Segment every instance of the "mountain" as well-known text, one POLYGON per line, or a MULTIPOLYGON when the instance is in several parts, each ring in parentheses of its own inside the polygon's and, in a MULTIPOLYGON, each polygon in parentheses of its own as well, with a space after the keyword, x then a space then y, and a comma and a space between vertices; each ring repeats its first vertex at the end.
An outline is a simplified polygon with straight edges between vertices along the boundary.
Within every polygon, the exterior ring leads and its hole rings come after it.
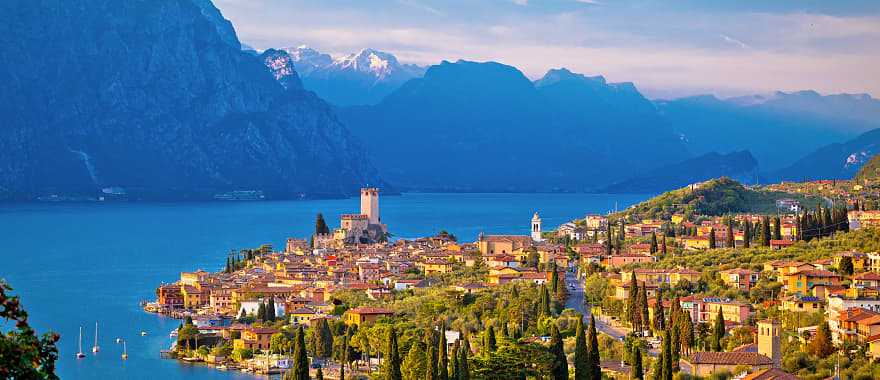
POLYGON ((357 53, 336 59, 305 46, 286 49, 302 77, 305 88, 312 91, 333 104, 341 106, 375 104, 410 79, 424 75, 424 68, 409 64, 401 64, 393 54, 370 49, 364 49, 357 53))
POLYGON ((622 179, 630 170, 679 161, 687 156, 684 147, 662 122, 653 107, 631 84, 609 84, 557 69, 534 84, 514 67, 493 62, 446 61, 428 68, 424 77, 410 80, 375 106, 346 107, 339 113, 355 135, 365 141, 383 175, 398 186, 416 190, 465 191, 576 191, 622 179))
POLYGON ((288 53, 282 50, 269 49, 258 55, 260 60, 270 71, 275 79, 286 89, 302 89, 303 87, 301 80, 295 68, 294 62, 288 53))
MULTIPOLYGON (((0 113, 6 118, 0 132, 0 199, 27 199, 52 194, 67 196, 94 196, 109 188, 113 192, 124 191, 132 198, 207 198, 218 192, 237 190, 260 190, 274 198, 354 195, 363 184, 382 184, 361 146, 338 119, 331 106, 313 94, 290 84, 286 90, 255 55, 243 52, 231 25, 208 0, 127 1, 101 0, 64 1, 60 0, 35 1, 13 0, 0 3, 0 12, 8 22, 0 23, 0 83, 0 113)), ((286 77, 292 83, 296 82, 295 70, 286 77)))
POLYGON ((775 170, 791 165, 795 160, 830 142, 845 141, 869 130, 880 127, 880 101, 865 95, 820 95, 812 90, 792 93, 779 92, 769 95, 759 95, 722 100, 709 95, 691 97, 667 101, 661 100, 655 102, 664 118, 687 142, 688 147, 695 155, 711 152, 727 152, 746 149, 751 151, 764 169, 775 170))
POLYGON ((880 128, 864 133, 853 139, 842 143, 832 143, 804 156, 793 164, 771 174, 774 179, 795 181, 825 179, 851 179, 865 163, 880 152, 880 128))
POLYGON ((720 176, 740 178, 741 182, 748 181, 753 181, 757 173, 758 164, 754 157, 747 151, 740 151, 727 154, 709 153, 674 164, 651 170, 650 174, 646 174, 613 184, 598 191, 602 193, 657 193, 683 187, 691 183, 702 182, 720 176))

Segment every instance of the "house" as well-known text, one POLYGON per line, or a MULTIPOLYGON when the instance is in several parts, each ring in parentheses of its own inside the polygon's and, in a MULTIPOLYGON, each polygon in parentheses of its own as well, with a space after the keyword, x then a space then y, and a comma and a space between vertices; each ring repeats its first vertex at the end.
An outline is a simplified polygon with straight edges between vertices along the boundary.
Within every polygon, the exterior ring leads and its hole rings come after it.
POLYGON ((618 255, 614 255, 604 258, 602 264, 610 268, 621 267, 628 264, 635 263, 649 263, 654 261, 656 259, 652 256, 647 255, 629 254, 622 254, 618 255))
POLYGON ((795 244, 795 242, 791 240, 781 240, 771 239, 770 242, 770 248, 773 250, 778 250, 789 247, 795 244))
POLYGON ((833 259, 834 266, 839 269, 841 260, 845 257, 849 257, 853 265, 854 272, 859 272, 870 269, 870 262, 867 254, 859 252, 853 251, 849 251, 847 252, 840 252, 835 255, 833 259))
POLYGON ((783 310, 793 312, 819 312, 823 311, 825 302, 821 298, 814 296, 810 296, 794 295, 783 300, 782 307, 783 310))
POLYGON ((636 280, 642 282, 649 284, 668 284, 673 286, 683 280, 694 283, 700 280, 701 273, 687 268, 665 269, 656 269, 638 268, 630 271, 621 271, 621 281, 625 283, 631 281, 631 277, 635 276, 636 280))
POLYGON ((853 278, 853 282, 856 287, 875 287, 873 288, 880 287, 880 273, 872 272, 866 272, 855 275, 853 278))
POLYGON ((250 327, 241 331, 241 338, 233 340, 233 348, 236 349, 263 350, 268 350, 270 347, 271 336, 279 331, 273 328, 264 328, 250 327))
POLYGON ((181 286, 175 284, 170 285, 163 285, 157 288, 156 292, 157 294, 157 301, 160 308, 175 309, 183 308, 184 303, 183 296, 181 293, 181 286))
POLYGON ((400 280, 396 280, 394 284, 394 290, 398 291, 402 291, 408 289, 416 288, 424 286, 424 281, 417 279, 406 280, 405 278, 400 280))
POLYGON ((733 372, 736 367, 749 367, 753 371, 768 369, 772 367, 773 361, 766 356, 758 353, 742 352, 696 352, 683 359, 682 371, 686 372, 693 376, 708 377, 715 373, 724 372, 733 372))
POLYGON ((478 283, 467 283, 469 284, 456 285, 452 287, 454 290, 468 294, 476 293, 481 291, 487 288, 486 284, 478 283))
POLYGON ((802 270, 789 273, 781 276, 784 288, 788 294, 798 294, 805 295, 810 294, 811 289, 817 285, 840 285, 842 277, 835 273, 825 270, 813 269, 815 270, 802 270))
POLYGON ((720 309, 723 320, 737 324, 742 324, 748 319, 751 314, 751 305, 746 303, 725 298, 692 296, 679 298, 681 308, 690 314, 694 323, 711 323, 715 320, 720 309))
POLYGON ((393 311, 384 308, 372 307, 359 307, 346 311, 345 316, 346 323, 355 325, 359 325, 367 323, 373 323, 382 318, 387 317, 391 317, 394 315, 393 311))
MULTIPOLYGON (((694 237, 692 236, 690 237, 682 237, 678 240, 681 241, 683 245, 685 250, 705 250, 710 248, 710 241, 709 237, 703 236, 698 236, 694 237)), ((717 238, 716 241, 717 244, 717 238)))
POLYGON ((453 265, 448 260, 433 258, 429 259, 425 259, 422 264, 425 276, 440 275, 452 272, 453 265))
POLYGON ((288 314, 290 318, 290 323, 297 325, 304 325, 308 326, 310 321, 318 315, 316 311, 310 308, 305 307, 301 307, 292 311, 288 314))
POLYGON ((720 274, 721 280, 727 285, 731 287, 736 287, 742 291, 747 292, 759 281, 759 273, 748 269, 737 268, 721 271, 720 274))
POLYGON ((777 368, 771 368, 769 369, 764 369, 756 371, 745 376, 740 380, 801 380, 801 378, 795 375, 790 374, 781 370, 777 368))
POLYGON ((880 227, 880 210, 866 211, 859 211, 853 210, 848 212, 848 217, 850 230, 856 230, 864 228, 875 228, 880 227))
POLYGON ((480 234, 478 241, 479 252, 484 255, 505 254, 517 252, 517 251, 521 252, 525 248, 532 246, 533 241, 530 236, 514 235, 486 235, 480 234))
POLYGON ((880 359, 880 334, 872 336, 867 339, 868 349, 868 354, 872 359, 876 360, 880 359))

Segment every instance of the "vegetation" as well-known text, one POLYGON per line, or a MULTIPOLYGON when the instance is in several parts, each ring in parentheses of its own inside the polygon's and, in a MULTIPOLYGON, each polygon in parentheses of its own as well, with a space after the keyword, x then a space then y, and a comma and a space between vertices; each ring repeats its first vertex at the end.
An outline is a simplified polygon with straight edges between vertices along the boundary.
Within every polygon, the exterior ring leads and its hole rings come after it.
POLYGON ((12 289, 6 282, 0 279, 0 320, 4 321, 0 323, 0 378, 9 379, 59 379, 55 372, 55 363, 58 358, 58 352, 56 344, 60 337, 57 333, 47 333, 38 337, 27 321, 28 314, 21 306, 19 297, 8 294, 12 289))

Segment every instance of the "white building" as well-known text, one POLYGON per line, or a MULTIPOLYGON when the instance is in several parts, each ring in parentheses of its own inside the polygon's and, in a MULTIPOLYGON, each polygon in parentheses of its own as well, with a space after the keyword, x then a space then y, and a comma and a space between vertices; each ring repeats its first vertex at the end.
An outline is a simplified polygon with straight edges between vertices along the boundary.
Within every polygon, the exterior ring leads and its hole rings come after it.
POLYGON ((536 211, 531 221, 531 237, 533 241, 538 242, 542 241, 542 231, 541 227, 542 221, 537 212, 536 211))

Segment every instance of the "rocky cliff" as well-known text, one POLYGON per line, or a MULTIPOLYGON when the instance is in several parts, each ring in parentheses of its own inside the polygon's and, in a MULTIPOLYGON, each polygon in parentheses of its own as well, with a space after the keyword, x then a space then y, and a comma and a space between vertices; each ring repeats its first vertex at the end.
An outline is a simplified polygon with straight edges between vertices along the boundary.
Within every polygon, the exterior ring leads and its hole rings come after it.
MULTIPOLYGON (((0 114, 5 118, 0 133, 0 199, 27 199, 49 194, 93 195, 108 187, 125 189, 132 197, 199 198, 230 190, 263 190, 270 198, 352 195, 360 185, 381 185, 364 152, 324 101, 294 85, 284 88, 257 57, 243 52, 231 26, 208 0, 79 0, 13 0, 0 3, 0 114)), ((285 74, 290 83, 300 83, 295 72, 285 74)))

